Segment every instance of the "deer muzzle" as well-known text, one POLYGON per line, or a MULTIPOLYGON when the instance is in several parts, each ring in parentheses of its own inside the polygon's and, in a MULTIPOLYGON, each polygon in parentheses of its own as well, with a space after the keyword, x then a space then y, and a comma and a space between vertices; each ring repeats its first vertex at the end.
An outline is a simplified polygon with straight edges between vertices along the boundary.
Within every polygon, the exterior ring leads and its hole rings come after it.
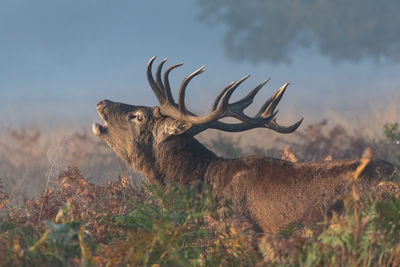
POLYGON ((107 116, 104 111, 105 111, 106 107, 112 102, 108 100, 103 100, 98 103, 97 103, 96 107, 99 115, 102 119, 104 121, 104 125, 98 124, 99 123, 94 123, 92 126, 92 130, 95 135, 98 136, 105 135, 103 134, 107 133, 107 116))

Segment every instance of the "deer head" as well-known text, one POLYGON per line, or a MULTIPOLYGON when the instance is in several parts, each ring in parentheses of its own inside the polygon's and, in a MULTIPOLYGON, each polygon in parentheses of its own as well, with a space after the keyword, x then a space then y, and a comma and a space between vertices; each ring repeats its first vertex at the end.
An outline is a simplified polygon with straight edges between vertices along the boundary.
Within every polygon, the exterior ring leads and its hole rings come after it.
POLYGON ((265 80, 252 90, 245 97, 231 104, 229 101, 235 89, 250 76, 247 76, 237 81, 232 82, 222 89, 215 99, 208 114, 203 116, 197 116, 187 109, 185 103, 185 95, 188 84, 193 78, 204 71, 204 66, 195 71, 183 80, 179 90, 178 103, 173 99, 169 81, 169 75, 172 70, 184 64, 183 63, 170 66, 164 73, 162 78, 162 69, 166 59, 159 64, 154 79, 152 72, 152 67, 155 57, 149 60, 147 68, 147 76, 149 84, 156 96, 160 105, 155 107, 136 106, 104 100, 97 104, 98 113, 105 123, 104 125, 93 123, 93 131, 95 135, 101 138, 122 158, 133 165, 136 170, 147 172, 143 169, 143 160, 150 162, 155 162, 154 151, 161 143, 172 137, 180 136, 186 138, 190 138, 203 131, 210 128, 230 132, 238 132, 256 128, 268 128, 281 133, 291 133, 299 127, 303 119, 288 127, 281 126, 276 121, 276 113, 275 108, 281 99, 289 83, 284 84, 271 98, 267 100, 254 117, 247 116, 244 111, 253 101, 254 97, 269 80, 265 80), (239 119, 240 123, 231 123, 221 122, 220 119, 228 117, 239 119))

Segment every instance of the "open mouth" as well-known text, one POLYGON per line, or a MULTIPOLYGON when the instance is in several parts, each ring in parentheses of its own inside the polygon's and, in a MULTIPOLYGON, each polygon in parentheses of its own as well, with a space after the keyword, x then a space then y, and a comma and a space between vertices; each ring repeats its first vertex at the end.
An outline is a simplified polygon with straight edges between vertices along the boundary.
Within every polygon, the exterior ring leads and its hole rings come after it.
POLYGON ((106 133, 107 133, 108 128, 107 127, 107 117, 103 112, 103 107, 104 109, 103 102, 100 102, 97 106, 98 113, 101 118, 104 122, 104 125, 99 124, 97 123, 93 123, 92 128, 93 133, 97 136, 100 136, 106 133))
POLYGON ((107 131, 107 124, 106 122, 104 126, 97 123, 95 123, 92 125, 92 129, 93 133, 97 136, 100 136, 106 133, 107 131))

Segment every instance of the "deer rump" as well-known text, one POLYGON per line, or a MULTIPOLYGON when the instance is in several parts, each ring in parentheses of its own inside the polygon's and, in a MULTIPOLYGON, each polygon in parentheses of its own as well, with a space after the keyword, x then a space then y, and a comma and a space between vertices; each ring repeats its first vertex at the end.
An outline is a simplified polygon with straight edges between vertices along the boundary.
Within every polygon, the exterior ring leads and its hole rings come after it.
MULTIPOLYGON (((196 134, 211 128, 229 132, 238 132, 256 128, 267 128, 280 133, 291 133, 299 127, 303 119, 287 127, 279 125, 276 120, 277 111, 275 109, 289 84, 285 84, 270 98, 262 106, 253 118, 243 112, 253 101, 254 97, 269 80, 265 80, 244 97, 236 102, 230 103, 230 98, 235 90, 248 76, 227 85, 216 97, 207 115, 198 116, 187 109, 184 100, 187 86, 191 79, 205 70, 203 67, 189 75, 183 80, 179 90, 178 103, 173 99, 169 82, 169 72, 183 64, 177 64, 170 67, 162 74, 162 69, 166 59, 159 64, 154 78, 152 72, 153 57, 149 62, 147 68, 148 81, 159 102, 159 106, 155 107, 137 106, 104 100, 97 103, 97 110, 105 125, 93 124, 93 133, 100 138, 134 169, 142 173, 148 183, 162 184, 167 181, 185 184, 200 180, 210 185, 216 198, 233 199, 233 208, 238 215, 253 223, 265 232, 275 232, 292 222, 312 224, 337 207, 337 199, 345 192, 346 176, 357 168, 360 160, 348 160, 313 163, 296 163, 265 157, 251 157, 239 159, 225 159, 217 156, 194 138, 196 134), (219 120, 228 117, 239 119, 239 123, 227 123, 219 120)), ((375 160, 370 162, 355 184, 362 191, 373 191, 380 180, 393 172, 393 165, 381 160, 375 160)))

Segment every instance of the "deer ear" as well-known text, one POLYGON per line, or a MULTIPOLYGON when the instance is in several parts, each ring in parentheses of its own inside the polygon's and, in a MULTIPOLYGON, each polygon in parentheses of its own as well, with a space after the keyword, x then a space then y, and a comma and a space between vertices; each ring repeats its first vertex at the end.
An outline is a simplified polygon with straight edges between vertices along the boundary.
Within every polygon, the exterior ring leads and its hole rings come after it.
POLYGON ((177 135, 183 134, 184 133, 190 129, 193 125, 193 124, 183 121, 176 120, 172 120, 172 123, 166 126, 165 129, 168 136, 177 135))
POLYGON ((159 141, 162 141, 173 135, 178 135, 182 134, 186 132, 191 128, 193 127, 193 124, 184 121, 176 120, 175 120, 171 118, 165 118, 162 123, 162 127, 158 128, 159 129, 157 134, 159 141))
POLYGON ((156 119, 159 119, 163 117, 158 106, 157 106, 153 108, 153 114, 156 119))

